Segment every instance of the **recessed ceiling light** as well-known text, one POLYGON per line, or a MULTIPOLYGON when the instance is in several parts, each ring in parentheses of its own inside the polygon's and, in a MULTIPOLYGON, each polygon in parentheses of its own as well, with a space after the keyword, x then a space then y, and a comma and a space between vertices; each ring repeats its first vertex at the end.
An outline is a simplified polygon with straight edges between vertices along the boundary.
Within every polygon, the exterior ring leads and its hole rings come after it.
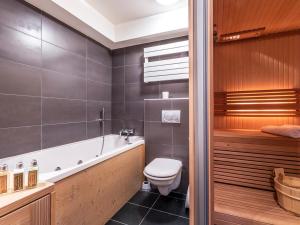
POLYGON ((171 5, 176 3, 180 0, 156 0, 156 2, 162 5, 171 5))

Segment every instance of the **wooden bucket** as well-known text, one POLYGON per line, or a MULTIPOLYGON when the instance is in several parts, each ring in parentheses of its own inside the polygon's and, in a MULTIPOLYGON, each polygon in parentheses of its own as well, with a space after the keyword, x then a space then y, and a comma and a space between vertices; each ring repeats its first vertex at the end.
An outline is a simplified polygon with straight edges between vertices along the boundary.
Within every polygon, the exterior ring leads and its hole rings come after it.
POLYGON ((300 216, 300 178, 294 177, 286 176, 283 168, 275 168, 274 171, 275 176, 274 181, 274 185, 276 192, 277 196, 277 200, 280 206, 286 210, 294 213, 298 216, 300 216))

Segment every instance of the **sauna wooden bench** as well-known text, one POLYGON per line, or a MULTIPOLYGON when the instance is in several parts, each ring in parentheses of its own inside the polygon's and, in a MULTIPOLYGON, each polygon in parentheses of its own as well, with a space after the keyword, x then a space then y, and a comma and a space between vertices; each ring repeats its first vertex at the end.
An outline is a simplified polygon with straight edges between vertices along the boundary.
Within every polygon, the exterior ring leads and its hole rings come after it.
POLYGON ((285 168, 285 172, 289 175, 296 176, 300 176, 300 138, 296 139, 287 137, 283 137, 265 133, 258 130, 214 130, 214 143, 213 156, 214 160, 213 164, 214 168, 214 181, 222 183, 230 184, 266 190, 274 191, 273 184, 273 168, 285 168))
MULTIPOLYGON (((55 209, 49 209, 53 207, 51 203, 54 196, 54 184, 50 183, 41 183, 38 187, 14 193, 1 195, 0 198, 0 225, 7 224, 8 220, 10 225, 19 224, 27 225, 28 224, 34 225, 38 225, 39 221, 43 221, 43 224, 49 224, 44 220, 50 221, 49 217, 53 216, 52 214, 55 209), (45 212, 43 210, 47 211, 45 215, 45 212), (31 213, 33 215, 27 215, 31 213)), ((52 218, 51 223, 53 224, 52 218)))
POLYGON ((300 218, 293 214, 282 209, 277 203, 274 197, 275 193, 270 191, 258 190, 258 189, 242 187, 234 185, 223 184, 219 183, 215 183, 214 188, 215 192, 214 193, 215 225, 233 225, 237 224, 248 225, 264 225, 268 224, 281 225, 300 225, 300 218))

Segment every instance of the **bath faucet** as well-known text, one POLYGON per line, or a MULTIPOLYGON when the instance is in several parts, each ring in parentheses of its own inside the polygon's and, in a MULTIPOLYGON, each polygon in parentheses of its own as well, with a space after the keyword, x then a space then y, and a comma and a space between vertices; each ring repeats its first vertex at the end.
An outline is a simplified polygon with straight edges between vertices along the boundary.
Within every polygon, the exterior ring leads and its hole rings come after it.
POLYGON ((124 128, 126 129, 122 129, 119 134, 121 135, 119 136, 126 136, 125 139, 127 141, 129 140, 129 136, 134 136, 135 134, 135 129, 131 128, 124 128))

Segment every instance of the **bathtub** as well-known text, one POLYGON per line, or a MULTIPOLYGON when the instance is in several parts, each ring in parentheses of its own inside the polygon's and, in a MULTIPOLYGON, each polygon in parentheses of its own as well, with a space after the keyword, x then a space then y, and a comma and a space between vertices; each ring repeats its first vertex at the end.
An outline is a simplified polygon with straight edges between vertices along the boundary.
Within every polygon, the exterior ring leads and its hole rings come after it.
POLYGON ((54 147, 20 155, 6 158, 0 159, 0 164, 7 164, 10 170, 14 169, 18 162, 23 162, 26 169, 30 164, 30 162, 34 159, 38 160, 39 172, 39 180, 41 181, 56 182, 65 178, 88 168, 108 159, 132 149, 139 145, 144 144, 143 138, 138 136, 129 137, 127 142, 124 137, 112 134, 105 136, 104 148, 101 156, 100 154, 103 138, 99 137, 54 147))
POLYGON ((145 147, 143 138, 138 136, 130 137, 128 141, 118 135, 105 135, 105 142, 102 154, 100 156, 102 141, 102 137, 95 138, 55 147, 12 157, 1 159, 0 163, 8 163, 9 169, 13 169, 18 162, 22 161, 27 169, 30 163, 34 159, 38 160, 39 170, 39 180, 54 183, 55 192, 53 202, 55 212, 51 224, 60 225, 79 225, 86 224, 93 225, 106 224, 109 219, 140 189, 144 178, 143 171, 145 164, 145 147), (59 166, 60 170, 56 171, 59 166))

